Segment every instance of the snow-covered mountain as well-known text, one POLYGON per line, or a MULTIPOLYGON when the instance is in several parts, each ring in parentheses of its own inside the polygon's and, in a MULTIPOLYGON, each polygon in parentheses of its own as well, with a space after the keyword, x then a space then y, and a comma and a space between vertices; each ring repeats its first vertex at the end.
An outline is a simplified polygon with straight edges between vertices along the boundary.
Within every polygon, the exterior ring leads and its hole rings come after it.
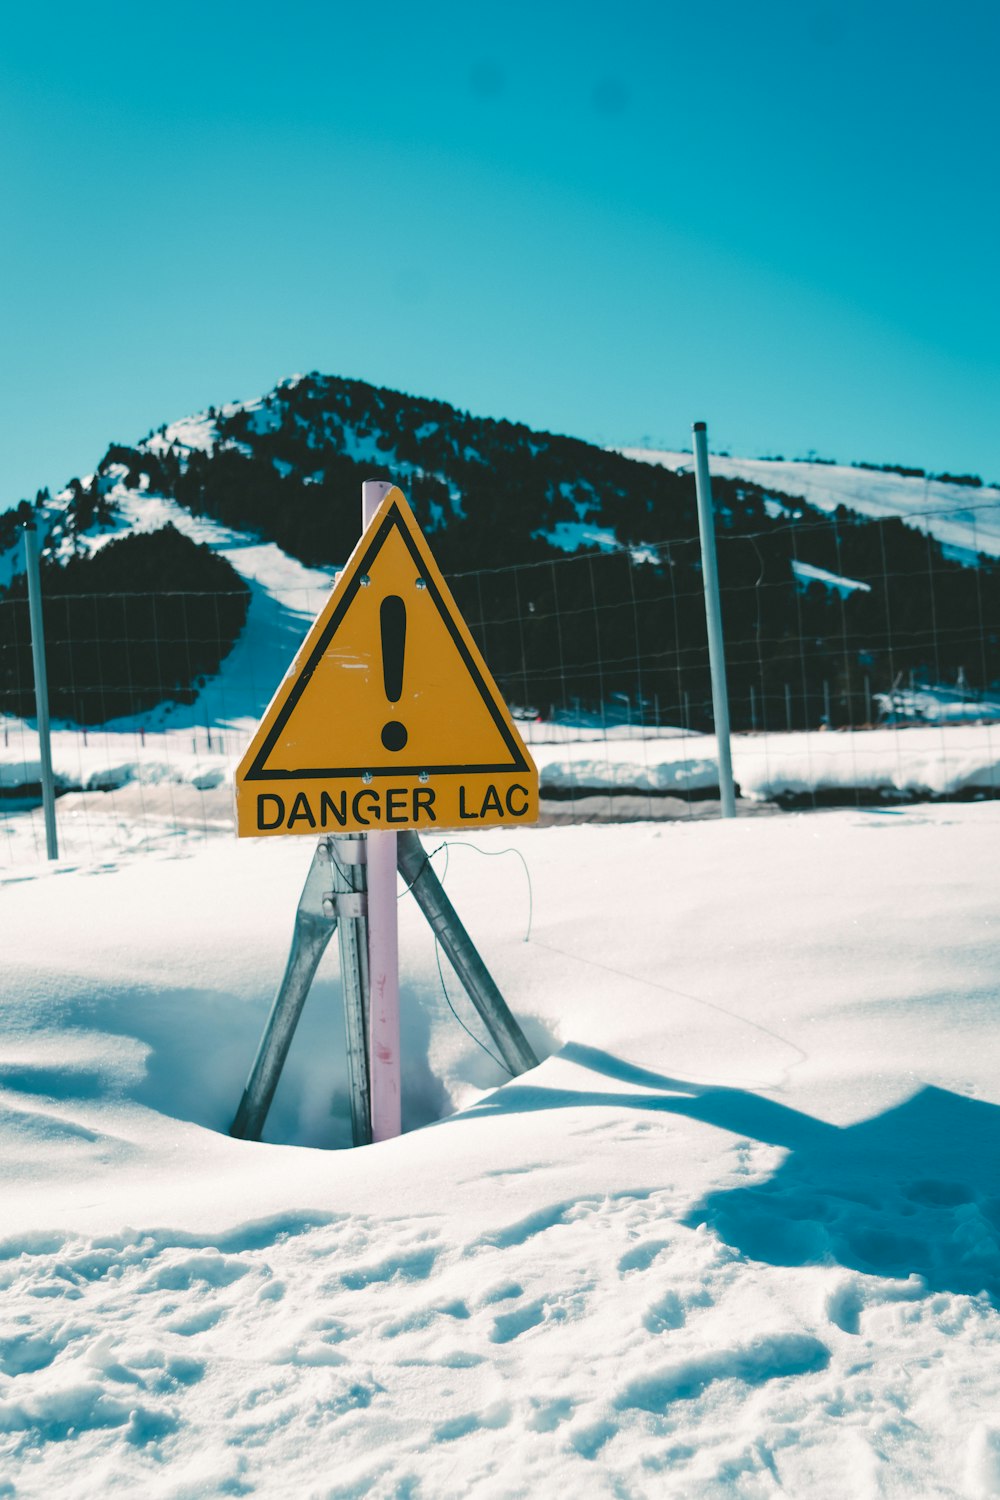
MULTIPOLYGON (((691 455, 637 450, 618 452, 338 377, 314 374, 286 379, 267 394, 165 425, 134 445, 113 443, 91 474, 0 519, 0 711, 31 713, 19 523, 34 516, 45 541, 46 595, 57 618, 50 675, 56 717, 87 724, 134 719, 214 724, 260 713, 334 573, 357 541, 361 480, 387 476, 404 487, 505 692, 516 706, 545 708, 566 700, 604 719, 613 700, 635 715, 708 728, 710 696, 691 455), (576 555, 579 566, 553 567, 576 555)), ((755 704, 784 698, 793 654, 802 729, 821 722, 832 687, 836 722, 860 723, 872 696, 907 674, 926 684, 967 682, 980 694, 1000 677, 1000 639, 987 623, 1000 617, 1000 491, 969 482, 824 464, 714 457, 712 463, 735 727, 756 728, 755 704)))

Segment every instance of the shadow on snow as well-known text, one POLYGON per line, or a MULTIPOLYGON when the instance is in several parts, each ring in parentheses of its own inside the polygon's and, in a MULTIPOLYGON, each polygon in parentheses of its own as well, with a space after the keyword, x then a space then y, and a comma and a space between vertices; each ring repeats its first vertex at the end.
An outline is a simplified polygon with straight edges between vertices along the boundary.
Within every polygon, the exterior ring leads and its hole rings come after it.
POLYGON ((461 1119, 591 1105, 684 1115, 740 1136, 785 1149, 788 1155, 769 1180, 712 1191, 686 1214, 683 1222, 691 1227, 706 1223, 726 1242, 753 1259, 783 1267, 832 1262, 866 1273, 893 1278, 920 1277, 929 1290, 973 1294, 984 1291, 1000 1306, 1000 1107, 929 1086, 872 1119, 844 1127, 831 1125, 765 1097, 743 1090, 694 1084, 635 1066, 594 1047, 569 1043, 558 1055, 606 1078, 647 1090, 648 1094, 563 1090, 514 1081, 462 1115, 461 1119))

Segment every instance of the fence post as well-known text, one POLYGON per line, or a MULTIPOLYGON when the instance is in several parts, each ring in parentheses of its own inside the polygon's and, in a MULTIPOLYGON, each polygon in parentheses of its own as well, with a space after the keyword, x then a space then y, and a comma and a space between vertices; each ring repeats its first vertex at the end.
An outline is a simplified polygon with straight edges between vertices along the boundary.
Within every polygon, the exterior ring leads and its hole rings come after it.
POLYGON ((718 751, 721 814, 723 818, 735 817, 735 797, 731 756, 728 698, 727 693, 712 501, 707 449, 707 429, 704 421, 693 424, 697 498, 713 701, 713 713, 718 751))
POLYGON ((42 612, 38 534, 32 522, 24 526, 24 534, 31 640, 41 772, 43 805, 48 860, 56 860, 58 855, 53 772, 52 767, 47 679, 42 612))

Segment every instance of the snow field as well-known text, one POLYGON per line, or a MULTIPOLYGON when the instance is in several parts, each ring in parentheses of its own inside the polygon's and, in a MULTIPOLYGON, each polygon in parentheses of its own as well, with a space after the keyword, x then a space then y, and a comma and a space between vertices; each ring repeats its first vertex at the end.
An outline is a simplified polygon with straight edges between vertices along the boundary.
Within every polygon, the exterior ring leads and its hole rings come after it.
MULTIPOLYGON (((997 805, 992 803, 712 823, 569 828, 480 835, 434 855, 460 912, 544 1062, 510 1082, 450 1016, 429 933, 410 897, 400 899, 407 1136, 367 1150, 337 1150, 349 1137, 335 943, 319 971, 262 1146, 225 1135, 282 965, 312 840, 174 843, 140 860, 128 854, 0 876, 7 966, 0 1080, 4 1222, 0 1258, 0 1485, 19 1496, 147 1495, 448 1496, 988 1496, 1000 1493, 1000 1116, 997 1083, 997 805)), ((445 964, 449 995, 472 1030, 477 1021, 445 964)))

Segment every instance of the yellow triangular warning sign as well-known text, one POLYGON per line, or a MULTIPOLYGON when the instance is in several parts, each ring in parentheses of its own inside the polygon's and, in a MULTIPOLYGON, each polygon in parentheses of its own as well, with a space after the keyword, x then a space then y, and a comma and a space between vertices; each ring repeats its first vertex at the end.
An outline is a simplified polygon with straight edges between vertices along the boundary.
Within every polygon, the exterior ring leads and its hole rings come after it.
POLYGON ((238 834, 249 835, 354 831, 376 828, 449 828, 532 822, 537 819, 538 773, 400 490, 389 491, 308 634, 239 765, 236 776, 238 834))

